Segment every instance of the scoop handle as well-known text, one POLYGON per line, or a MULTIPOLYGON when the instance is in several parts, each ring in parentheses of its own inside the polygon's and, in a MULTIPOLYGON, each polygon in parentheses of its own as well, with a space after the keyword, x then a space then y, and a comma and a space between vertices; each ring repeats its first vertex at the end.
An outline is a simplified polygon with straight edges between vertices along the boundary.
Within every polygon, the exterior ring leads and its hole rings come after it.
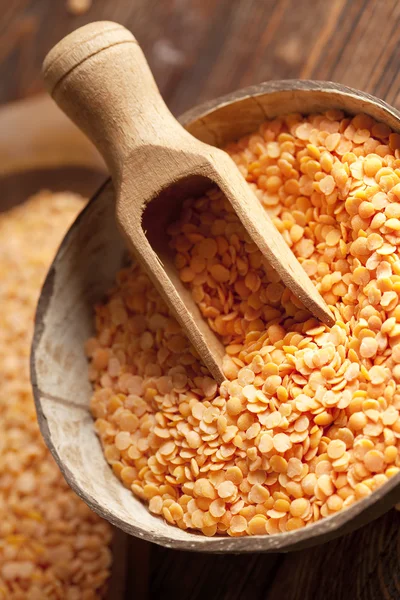
POLYGON ((125 161, 134 149, 147 144, 164 146, 166 137, 177 140, 187 134, 174 118, 163 101, 143 53, 133 35, 124 27, 116 23, 104 21, 91 23, 74 31, 59 42, 46 56, 43 66, 43 74, 47 88, 58 105, 92 141, 104 157, 113 177, 120 175, 125 161))

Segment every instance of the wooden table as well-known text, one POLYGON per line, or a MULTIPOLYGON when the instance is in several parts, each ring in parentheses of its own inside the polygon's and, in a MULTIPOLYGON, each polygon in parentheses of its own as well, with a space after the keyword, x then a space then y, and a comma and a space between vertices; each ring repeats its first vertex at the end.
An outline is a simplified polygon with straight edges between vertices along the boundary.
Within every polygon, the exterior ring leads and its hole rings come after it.
MULTIPOLYGON (((83 16, 71 16, 66 9, 66 0, 0 0, 0 103, 31 95, 42 89, 40 67, 47 50, 68 32, 92 20, 107 19, 119 21, 131 29, 143 47, 164 97, 174 113, 179 114, 196 104, 238 88, 270 79, 304 78, 333 80, 370 92, 400 109, 400 3, 396 0, 93 0, 92 8, 83 16)), ((393 510, 384 517, 351 535, 316 548, 287 555, 210 556, 167 550, 129 539, 128 593, 125 598, 157 600, 161 598, 227 600, 400 600, 400 513, 393 510)))

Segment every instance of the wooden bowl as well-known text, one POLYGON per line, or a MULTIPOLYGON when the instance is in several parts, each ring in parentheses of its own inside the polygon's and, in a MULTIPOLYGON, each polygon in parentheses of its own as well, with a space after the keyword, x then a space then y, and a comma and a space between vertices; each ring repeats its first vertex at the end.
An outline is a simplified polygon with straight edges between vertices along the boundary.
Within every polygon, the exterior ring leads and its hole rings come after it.
MULTIPOLYGON (((155 516, 121 484, 105 461, 88 407, 92 389, 87 376, 87 361, 83 349, 85 340, 92 334, 94 321, 93 306, 113 284, 115 274, 123 261, 124 245, 116 227, 113 211, 113 186, 108 180, 70 229, 61 246, 47 277, 38 306, 31 360, 32 381, 41 431, 69 484, 98 514, 130 534, 172 548, 212 552, 267 552, 284 551, 311 546, 348 532, 378 517, 400 500, 400 473, 369 496, 345 510, 300 530, 274 535, 234 538, 220 536, 211 538, 178 529, 155 516)), ((364 112, 385 123, 395 130, 400 130, 400 113, 383 102, 364 93, 332 83, 304 81, 281 81, 254 86, 208 103, 185 114, 181 119, 182 124, 199 139, 213 145, 220 146, 256 130, 265 119, 292 112, 312 113, 338 107, 351 114, 364 112)))

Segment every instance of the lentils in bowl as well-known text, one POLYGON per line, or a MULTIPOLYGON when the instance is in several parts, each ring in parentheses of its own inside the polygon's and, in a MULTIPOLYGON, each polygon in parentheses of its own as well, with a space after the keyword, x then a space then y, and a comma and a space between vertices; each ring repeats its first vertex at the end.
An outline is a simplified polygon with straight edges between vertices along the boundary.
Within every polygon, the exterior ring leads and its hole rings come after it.
POLYGON ((224 370, 227 378, 220 388, 211 380, 148 278, 134 263, 119 272, 107 300, 96 307, 96 335, 85 344, 90 363, 89 376, 94 387, 91 408, 106 459, 125 486, 149 505, 149 510, 179 528, 200 531, 207 536, 221 535, 237 536, 271 534, 299 529, 334 514, 365 497, 399 472, 400 342, 400 265, 397 248, 400 243, 400 136, 365 114, 349 117, 335 109, 318 115, 291 114, 262 123, 258 132, 225 147, 335 315, 336 324, 330 329, 314 320, 283 285, 251 243, 221 192, 215 188, 200 198, 186 199, 179 220, 169 228, 177 268, 212 329, 220 336, 226 351, 224 370))

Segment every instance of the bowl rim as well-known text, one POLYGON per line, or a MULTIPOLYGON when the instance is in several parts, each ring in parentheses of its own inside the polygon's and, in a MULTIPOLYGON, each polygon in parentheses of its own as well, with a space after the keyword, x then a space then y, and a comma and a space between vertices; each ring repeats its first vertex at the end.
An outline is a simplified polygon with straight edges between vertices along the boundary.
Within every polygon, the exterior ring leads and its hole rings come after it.
MULTIPOLYGON (((208 115, 226 107, 231 104, 245 100, 271 94, 285 92, 320 92, 339 97, 344 96, 358 100, 364 100, 366 103, 375 105, 382 109, 396 120, 400 121, 400 111, 395 108, 383 100, 367 92, 338 83, 330 81, 320 80, 296 79, 284 79, 267 81, 242 88, 202 103, 186 111, 178 117, 179 122, 185 127, 190 129, 194 122, 206 118, 208 115)), ((266 119, 271 118, 271 115, 264 114, 266 119)), ((263 107, 257 102, 260 109, 264 112, 263 107)))
MULTIPOLYGON (((55 267, 72 234, 98 197, 110 184, 111 180, 107 179, 80 213, 65 235, 51 264, 40 294, 34 322, 34 332, 30 356, 30 366, 31 382, 40 430, 47 446, 70 487, 93 511, 126 533, 168 548, 191 551, 204 551, 212 553, 239 553, 288 551, 315 545, 344 534, 348 523, 373 507, 374 517, 365 519, 365 524, 380 516, 386 510, 379 507, 380 500, 387 495, 394 496, 395 491, 400 485, 400 473, 396 474, 383 485, 375 490, 367 497, 357 501, 346 509, 297 530, 270 535, 247 536, 234 538, 227 536, 206 537, 201 534, 194 533, 192 539, 185 540, 172 538, 175 527, 170 525, 171 537, 158 533, 149 532, 144 527, 128 524, 108 510, 103 508, 96 498, 82 488, 71 471, 64 463, 53 442, 41 402, 41 392, 39 388, 36 364, 36 351, 41 338, 56 271, 55 267)), ((385 102, 367 93, 340 84, 327 81, 303 80, 293 79, 266 82, 243 88, 199 105, 181 115, 178 120, 189 130, 194 123, 227 106, 248 99, 283 92, 311 92, 316 91, 328 94, 351 97, 357 100, 365 101, 367 110, 369 103, 377 106, 397 121, 400 129, 400 112, 385 102)), ((266 119, 272 116, 265 114, 266 119)))

